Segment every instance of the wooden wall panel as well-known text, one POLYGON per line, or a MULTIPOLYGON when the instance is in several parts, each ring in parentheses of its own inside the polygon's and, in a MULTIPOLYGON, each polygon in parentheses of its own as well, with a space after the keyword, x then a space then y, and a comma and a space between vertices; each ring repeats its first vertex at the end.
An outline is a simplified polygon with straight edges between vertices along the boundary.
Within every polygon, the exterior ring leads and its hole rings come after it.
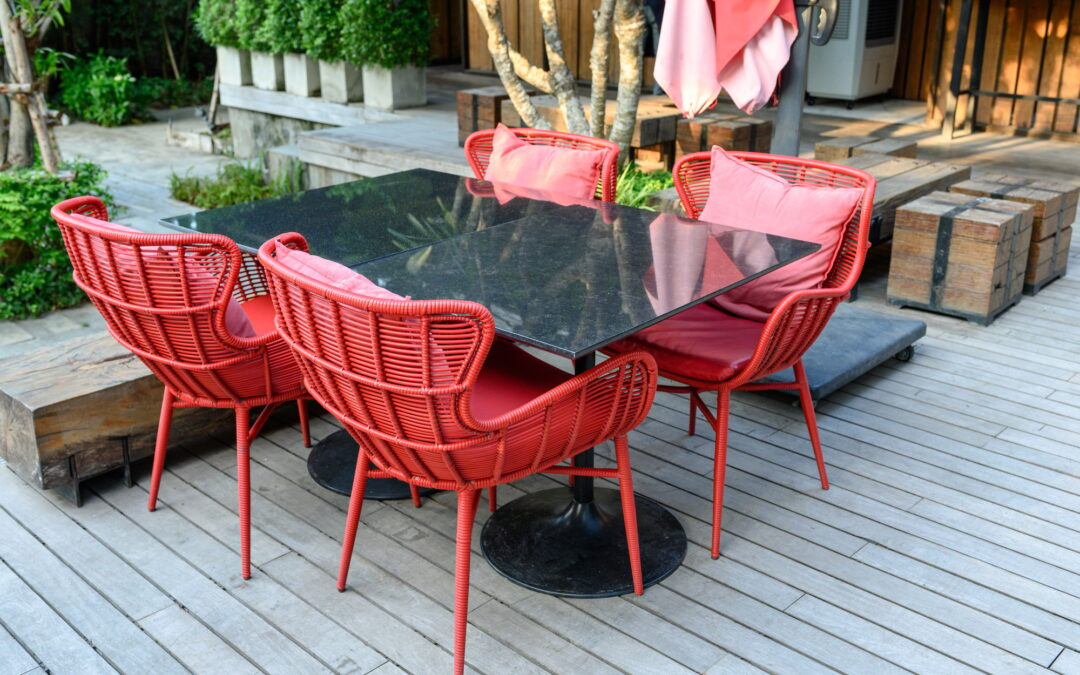
MULTIPOLYGON (((1080 0, 990 0, 979 89, 1003 93, 1071 98, 1080 97, 1080 0)), ((902 16, 902 36, 892 92, 893 96, 926 101, 928 119, 939 120, 943 117, 962 0, 906 0, 902 16)), ((1051 133, 1075 134, 1077 130, 1077 106, 1072 104, 1013 99, 1000 96, 986 96, 978 99, 976 124, 1051 133)), ((974 58, 974 35, 979 2, 975 0, 961 87, 969 88, 974 58)), ((971 103, 967 97, 961 97, 957 109, 962 119, 971 103)))

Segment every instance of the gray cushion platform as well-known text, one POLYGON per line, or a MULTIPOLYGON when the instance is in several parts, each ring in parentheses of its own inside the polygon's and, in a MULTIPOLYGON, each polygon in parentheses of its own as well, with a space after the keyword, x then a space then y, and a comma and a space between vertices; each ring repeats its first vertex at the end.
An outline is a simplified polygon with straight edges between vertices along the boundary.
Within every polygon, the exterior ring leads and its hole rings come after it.
MULTIPOLYGON (((815 401, 825 397, 894 356, 904 360, 911 357, 911 345, 926 334, 926 324, 922 321, 896 317, 860 308, 845 302, 839 307, 821 335, 804 357, 811 393, 815 401)), ((793 370, 789 369, 767 377, 764 381, 793 381, 793 370)), ((797 394, 797 390, 786 390, 792 394, 797 394)))

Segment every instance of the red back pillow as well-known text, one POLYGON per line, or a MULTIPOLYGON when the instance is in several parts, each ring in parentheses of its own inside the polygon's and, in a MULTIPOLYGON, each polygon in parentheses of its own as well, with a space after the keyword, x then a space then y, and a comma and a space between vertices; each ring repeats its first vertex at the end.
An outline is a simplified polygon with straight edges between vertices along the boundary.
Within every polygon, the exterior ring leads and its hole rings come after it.
POLYGON ((820 244, 821 248, 812 254, 720 295, 710 301, 715 306, 737 316, 764 322, 772 311, 790 292, 818 288, 823 283, 839 250, 839 245, 846 227, 864 193, 860 188, 834 188, 794 185, 777 175, 733 158, 718 147, 713 147, 709 198, 700 216, 701 220, 820 244))
POLYGON ((540 145, 533 145, 519 138, 503 124, 499 124, 493 135, 493 148, 488 167, 483 178, 488 181, 501 182, 523 187, 539 189, 581 199, 591 198, 595 194, 606 150, 580 150, 540 145))

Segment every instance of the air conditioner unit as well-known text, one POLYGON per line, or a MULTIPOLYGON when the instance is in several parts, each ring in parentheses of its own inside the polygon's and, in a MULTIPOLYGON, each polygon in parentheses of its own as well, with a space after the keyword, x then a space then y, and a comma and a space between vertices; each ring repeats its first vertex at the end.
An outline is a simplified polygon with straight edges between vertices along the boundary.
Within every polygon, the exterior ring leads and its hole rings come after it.
POLYGON ((902 0, 839 0, 839 10, 836 24, 830 41, 824 45, 811 45, 809 62, 807 91, 810 96, 851 101, 887 92, 892 87, 899 43, 902 0))

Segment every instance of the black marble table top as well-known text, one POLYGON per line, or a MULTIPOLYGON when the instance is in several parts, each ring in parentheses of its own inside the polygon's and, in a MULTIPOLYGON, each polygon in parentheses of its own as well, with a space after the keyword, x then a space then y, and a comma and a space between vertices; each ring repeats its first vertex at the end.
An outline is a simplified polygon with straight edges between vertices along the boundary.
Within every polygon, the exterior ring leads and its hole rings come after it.
POLYGON ((352 267, 382 286, 414 299, 450 298, 476 301, 490 308, 501 335, 576 359, 691 306, 816 251, 817 244, 739 229, 738 223, 714 224, 591 200, 577 200, 425 170, 410 171, 169 219, 164 223, 179 229, 225 234, 250 251, 274 235, 295 230, 307 238, 311 252, 352 267))

